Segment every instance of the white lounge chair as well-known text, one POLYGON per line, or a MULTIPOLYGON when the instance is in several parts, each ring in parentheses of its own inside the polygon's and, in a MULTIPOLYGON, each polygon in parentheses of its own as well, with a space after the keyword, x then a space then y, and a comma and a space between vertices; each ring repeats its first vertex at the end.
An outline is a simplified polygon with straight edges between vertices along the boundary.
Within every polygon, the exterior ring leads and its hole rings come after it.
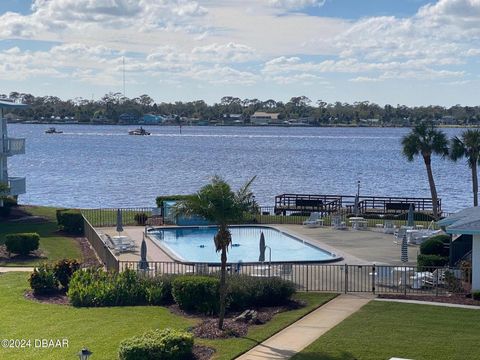
POLYGON ((394 221, 389 220, 385 220, 384 223, 383 228, 383 232, 387 234, 394 234, 395 230, 395 226, 393 222, 394 221))
POLYGON ((313 212, 309 215, 311 216, 305 221, 303 223, 304 226, 310 228, 314 228, 318 227, 323 226, 323 219, 321 219, 320 215, 321 214, 317 212, 313 212))

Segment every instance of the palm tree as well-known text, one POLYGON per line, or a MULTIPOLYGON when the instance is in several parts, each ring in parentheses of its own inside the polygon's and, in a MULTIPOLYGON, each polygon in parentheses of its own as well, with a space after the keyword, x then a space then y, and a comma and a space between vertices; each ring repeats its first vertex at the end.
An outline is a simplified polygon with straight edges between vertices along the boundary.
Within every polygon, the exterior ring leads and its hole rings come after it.
POLYGON ((235 193, 231 188, 222 178, 215 176, 210 183, 204 186, 194 195, 188 199, 179 202, 176 207, 176 212, 180 214, 189 215, 198 215, 218 225, 218 230, 214 238, 215 247, 217 252, 221 252, 220 302, 219 317, 218 327, 222 330, 224 320, 226 304, 226 274, 227 254, 228 248, 231 243, 231 234, 228 228, 229 223, 236 222, 242 219, 244 212, 256 207, 253 195, 249 188, 255 177, 250 180, 235 193))
POLYGON ((477 164, 479 163, 480 155, 480 131, 477 129, 473 130, 466 130, 461 134, 460 138, 456 136, 451 140, 450 157, 454 162, 461 158, 465 157, 472 172, 472 176, 473 198, 474 206, 478 206, 478 185, 477 164))
POLYGON ((422 156, 426 167, 432 201, 433 215, 436 219, 438 216, 438 198, 431 166, 431 158, 432 154, 437 154, 443 156, 441 157, 448 155, 448 141, 445 134, 441 131, 435 128, 432 122, 424 121, 414 127, 410 133, 403 137, 402 141, 403 153, 408 161, 413 161, 415 156, 420 155, 422 156))

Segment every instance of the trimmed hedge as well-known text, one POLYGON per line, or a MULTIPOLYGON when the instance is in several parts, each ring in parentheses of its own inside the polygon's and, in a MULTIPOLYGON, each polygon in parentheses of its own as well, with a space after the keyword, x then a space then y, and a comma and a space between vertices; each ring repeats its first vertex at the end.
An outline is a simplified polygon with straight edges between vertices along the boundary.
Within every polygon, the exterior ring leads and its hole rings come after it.
POLYGON ((79 210, 71 209, 61 209, 56 211, 57 222, 61 230, 62 230, 69 234, 78 235, 82 235, 84 232, 84 221, 81 213, 79 210))
POLYGON ((3 201, 3 205, 4 206, 0 207, 0 217, 2 217, 6 218, 10 215, 11 211, 12 208, 17 206, 17 202, 14 198, 8 197, 3 197, 3 199, 0 195, 0 199, 4 200, 3 201))
POLYGON ((138 226, 144 226, 148 218, 148 216, 146 213, 142 212, 141 213, 137 213, 134 215, 134 219, 138 226))
POLYGON ((247 275, 233 275, 228 277, 227 283, 228 287, 227 293, 229 310, 240 310, 265 306, 274 306, 281 305, 287 302, 291 296, 296 292, 295 287, 292 282, 275 277, 267 278, 252 277, 247 275))
POLYGON ((16 233, 14 234, 8 234, 4 237, 6 238, 5 244, 7 251, 11 253, 15 253, 23 256, 27 255, 32 251, 37 250, 39 247, 40 236, 36 233, 16 233))
POLYGON ((153 277, 155 278, 146 278, 142 281, 145 288, 145 292, 146 302, 151 305, 166 305, 174 303, 172 292, 172 285, 174 278, 175 280, 176 275, 163 274, 164 275, 153 277))
POLYGON ((120 345, 119 352, 119 360, 181 360, 190 358, 192 356, 193 342, 194 344, 193 335, 187 332, 167 328, 162 330, 157 329, 146 332, 142 335, 123 340, 120 345))
POLYGON ((472 298, 475 300, 480 300, 480 291, 474 291, 476 292, 472 292, 472 298))
POLYGON ((439 239, 428 239, 420 245, 420 253, 424 255, 431 255, 448 256, 449 252, 447 247, 446 249, 445 246, 444 242, 439 239))
POLYGON ((220 282, 218 278, 207 276, 181 276, 174 279, 172 289, 173 298, 182 310, 198 312, 209 315, 218 313, 219 307, 219 286, 220 282))
POLYGON ((425 268, 427 268, 432 267, 430 268, 441 267, 447 265, 449 260, 448 257, 445 257, 437 255, 431 255, 419 254, 417 258, 417 266, 420 271, 422 271, 429 270, 425 268))
POLYGON ((57 292, 59 284, 55 276, 55 273, 52 267, 47 264, 42 264, 32 272, 29 278, 29 284, 32 289, 34 294, 39 295, 51 294, 57 292))
POLYGON ((163 207, 163 202, 166 201, 177 201, 186 200, 193 196, 191 195, 168 195, 164 196, 158 196, 156 199, 156 203, 159 208, 163 207))

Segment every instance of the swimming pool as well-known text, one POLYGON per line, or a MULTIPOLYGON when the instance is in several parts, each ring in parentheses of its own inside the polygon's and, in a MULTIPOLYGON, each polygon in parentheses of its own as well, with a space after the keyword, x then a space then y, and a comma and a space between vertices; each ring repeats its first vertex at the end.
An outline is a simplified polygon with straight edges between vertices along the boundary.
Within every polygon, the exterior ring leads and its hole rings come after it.
MULTIPOLYGON (((232 245, 228 250, 228 262, 232 263, 243 262, 258 262, 259 254, 259 242, 261 231, 264 235, 266 245, 271 248, 271 262, 328 262, 342 260, 338 256, 271 227, 259 226, 231 226, 230 230, 232 234, 232 245)), ((181 261, 194 262, 220 263, 220 254, 215 251, 213 239, 217 231, 216 227, 210 226, 197 227, 157 228, 149 231, 148 235, 171 255, 181 261)), ((267 247, 264 258, 269 262, 270 252, 267 247)))

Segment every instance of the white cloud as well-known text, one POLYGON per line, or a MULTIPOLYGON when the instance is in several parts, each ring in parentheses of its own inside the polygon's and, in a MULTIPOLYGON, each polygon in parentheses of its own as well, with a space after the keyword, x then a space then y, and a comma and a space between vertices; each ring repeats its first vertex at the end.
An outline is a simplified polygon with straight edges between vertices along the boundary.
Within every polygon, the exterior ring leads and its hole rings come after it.
POLYGON ((269 4, 275 7, 289 9, 299 9, 307 7, 320 7, 324 5, 326 1, 327 0, 268 0, 269 4))

